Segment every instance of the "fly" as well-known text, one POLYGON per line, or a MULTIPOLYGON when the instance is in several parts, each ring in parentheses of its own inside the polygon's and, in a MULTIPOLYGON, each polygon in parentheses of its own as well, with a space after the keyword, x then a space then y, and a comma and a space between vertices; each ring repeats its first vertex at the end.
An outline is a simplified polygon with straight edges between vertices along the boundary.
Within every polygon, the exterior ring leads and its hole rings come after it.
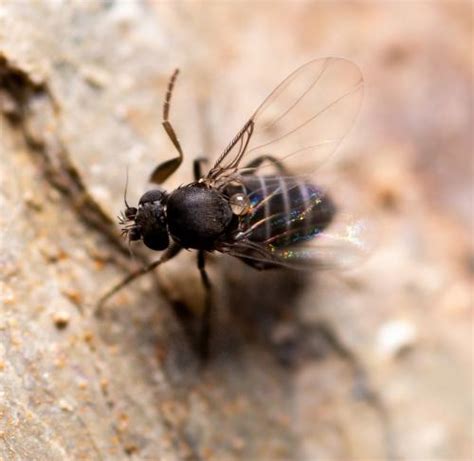
POLYGON ((130 274, 106 293, 99 301, 99 307, 110 297, 138 277, 149 272, 174 257, 183 249, 197 250, 197 264, 206 293, 200 343, 202 356, 208 355, 211 310, 212 306, 211 285, 205 266, 205 253, 218 252, 233 256, 259 270, 282 267, 293 269, 327 267, 344 258, 353 250, 361 250, 361 222, 347 221, 341 230, 328 232, 338 214, 337 208, 329 193, 314 180, 313 173, 336 149, 350 129, 359 110, 363 92, 363 78, 357 66, 344 59, 330 57, 310 61, 289 75, 262 103, 231 141, 208 172, 202 173, 202 159, 194 160, 194 181, 169 193, 160 185, 177 170, 183 161, 183 150, 169 118, 171 98, 178 74, 176 69, 169 82, 163 109, 163 127, 177 151, 177 156, 158 165, 149 180, 159 186, 146 192, 140 199, 137 207, 126 206, 121 218, 122 232, 129 241, 141 241, 150 249, 162 252, 159 258, 144 268, 130 274), (293 159, 297 160, 306 173, 298 176, 288 167, 293 159))

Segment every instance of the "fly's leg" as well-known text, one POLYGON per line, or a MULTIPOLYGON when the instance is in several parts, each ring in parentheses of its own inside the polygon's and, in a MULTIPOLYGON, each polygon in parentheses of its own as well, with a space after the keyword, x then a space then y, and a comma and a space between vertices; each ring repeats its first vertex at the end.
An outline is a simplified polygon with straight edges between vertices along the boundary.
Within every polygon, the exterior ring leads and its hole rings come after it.
POLYGON ((249 163, 244 167, 244 170, 251 170, 243 174, 254 174, 257 169, 266 161, 270 163, 275 166, 279 173, 287 175, 290 173, 283 164, 279 160, 274 157, 270 155, 263 155, 256 158, 249 163))
POLYGON ((104 294, 99 300, 96 306, 95 314, 99 318, 102 314, 102 310, 103 306, 108 299, 130 283, 141 276, 153 270, 160 265, 176 256, 182 248, 178 244, 173 244, 163 253, 161 255, 159 259, 151 263, 147 266, 137 270, 131 273, 120 282, 113 287, 104 294))
POLYGON ((163 120, 162 125, 174 146, 178 152, 178 157, 166 161, 157 166, 150 176, 150 182, 161 184, 178 169, 182 162, 183 158, 183 152, 177 136, 169 120, 169 115, 171 98, 176 80, 180 69, 176 69, 173 74, 169 82, 163 108, 163 120))
POLYGON ((193 173, 195 181, 197 181, 203 177, 202 168, 201 168, 203 163, 207 163, 208 160, 204 157, 199 157, 194 160, 193 165, 193 173))
POLYGON ((205 269, 205 256, 203 250, 199 250, 198 255, 198 268, 200 272, 202 282, 205 289, 205 305, 201 325, 201 329, 199 339, 199 348, 201 357, 203 360, 207 360, 209 356, 209 351, 211 328, 212 302, 212 287, 207 273, 205 269))

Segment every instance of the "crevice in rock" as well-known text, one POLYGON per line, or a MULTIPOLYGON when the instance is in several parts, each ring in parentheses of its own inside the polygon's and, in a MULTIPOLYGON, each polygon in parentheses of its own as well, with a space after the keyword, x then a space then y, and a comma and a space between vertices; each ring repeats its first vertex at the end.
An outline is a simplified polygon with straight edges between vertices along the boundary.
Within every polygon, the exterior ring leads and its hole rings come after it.
POLYGON ((60 110, 47 84, 41 81, 37 81, 25 71, 11 62, 0 53, 0 110, 11 125, 21 133, 30 151, 36 155, 36 161, 40 160, 40 167, 48 183, 58 190, 69 205, 84 223, 89 227, 100 232, 117 252, 110 254, 110 258, 120 266, 124 268, 129 267, 129 250, 118 234, 116 224, 89 193, 77 169, 74 165, 68 153, 57 132, 53 129, 57 124, 60 110))
MULTIPOLYGON (((0 53, 0 112, 12 127, 20 133, 43 174, 46 181, 58 191, 77 216, 90 228, 99 232, 117 252, 110 252, 110 260, 127 271, 129 264, 129 249, 116 232, 116 224, 105 212, 89 193, 77 169, 73 164, 64 145, 55 131, 43 129, 46 125, 56 126, 59 109, 47 85, 43 82, 37 82, 26 72, 12 63, 0 53)), ((90 342, 86 342, 91 355, 94 359, 98 382, 104 382, 104 374, 98 364, 101 360, 95 347, 90 342)), ((115 424, 111 425, 125 456, 129 458, 134 454, 125 442, 115 424)), ((94 450, 99 459, 104 459, 101 452, 89 433, 94 450)), ((102 394, 110 409, 110 396, 102 389, 102 394)), ((79 418, 81 425, 89 432, 83 420, 79 418)))

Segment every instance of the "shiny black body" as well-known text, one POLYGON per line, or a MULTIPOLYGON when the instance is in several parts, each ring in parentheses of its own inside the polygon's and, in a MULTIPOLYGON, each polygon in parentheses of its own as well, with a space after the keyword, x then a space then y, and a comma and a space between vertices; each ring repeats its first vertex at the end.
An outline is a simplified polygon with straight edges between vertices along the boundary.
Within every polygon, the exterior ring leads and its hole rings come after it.
MULTIPOLYGON (((143 239, 144 244, 154 250, 163 250, 168 247, 171 239, 182 248, 209 251, 223 251, 226 246, 236 243, 249 241, 277 248, 290 247, 315 236, 330 223, 335 213, 335 208, 330 198, 315 186, 298 178, 291 177, 246 175, 240 178, 240 185, 225 187, 220 191, 201 182, 195 182, 175 190, 169 195, 160 190, 149 191, 143 195, 133 217, 134 224, 129 233, 130 240, 143 239), (233 214, 229 201, 232 196, 239 192, 244 194, 250 199, 248 212, 238 216, 233 214)), ((274 266, 270 264, 254 264, 244 257, 243 260, 260 269, 274 266)))
POLYGON ((258 270, 282 267, 279 261, 273 262, 268 257, 262 259, 260 250, 244 243, 249 242, 271 249, 289 249, 298 244, 313 238, 330 224, 336 212, 336 208, 330 197, 319 188, 301 178, 286 176, 272 176, 246 175, 241 177, 241 184, 237 187, 233 185, 226 188, 227 195, 231 197, 232 193, 241 192, 248 197, 251 207, 249 213, 239 217, 238 232, 234 232, 231 241, 235 246, 240 248, 238 258, 258 270))
POLYGON ((166 212, 169 232, 174 241, 185 248, 211 251, 216 249, 216 242, 223 238, 227 231, 233 217, 232 211, 225 196, 216 190, 201 183, 193 183, 185 187, 180 188, 171 193, 166 203, 166 212))
POLYGON ((242 178, 243 191, 249 197, 252 207, 255 211, 247 217, 243 216, 244 226, 253 230, 247 235, 250 241, 269 244, 278 248, 291 246, 305 240, 312 238, 329 225, 336 211, 334 204, 330 198, 314 185, 296 177, 266 176, 247 175, 242 178))

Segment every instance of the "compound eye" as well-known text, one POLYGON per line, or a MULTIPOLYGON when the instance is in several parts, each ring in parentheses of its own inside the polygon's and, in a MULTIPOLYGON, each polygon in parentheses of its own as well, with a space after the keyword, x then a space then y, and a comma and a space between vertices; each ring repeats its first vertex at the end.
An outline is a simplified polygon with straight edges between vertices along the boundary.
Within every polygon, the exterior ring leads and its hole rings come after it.
POLYGON ((250 209, 250 201, 247 195, 243 193, 236 193, 230 197, 229 202, 232 212, 236 215, 240 216, 246 214, 250 209))
POLYGON ((139 205, 142 205, 146 203, 153 203, 153 202, 162 200, 162 199, 165 194, 162 190, 160 190, 156 189, 156 190, 147 191, 140 199, 139 201, 139 205))
POLYGON ((127 208, 126 208, 124 213, 127 220, 133 220, 135 217, 137 212, 137 208, 133 207, 129 207, 127 208))
POLYGON ((166 249, 169 245, 169 238, 166 232, 158 232, 156 233, 150 233, 143 236, 143 243, 149 248, 156 251, 161 251, 166 249))
POLYGON ((136 227, 132 227, 128 232, 128 237, 129 241, 137 241, 141 239, 141 235, 140 230, 136 227))

